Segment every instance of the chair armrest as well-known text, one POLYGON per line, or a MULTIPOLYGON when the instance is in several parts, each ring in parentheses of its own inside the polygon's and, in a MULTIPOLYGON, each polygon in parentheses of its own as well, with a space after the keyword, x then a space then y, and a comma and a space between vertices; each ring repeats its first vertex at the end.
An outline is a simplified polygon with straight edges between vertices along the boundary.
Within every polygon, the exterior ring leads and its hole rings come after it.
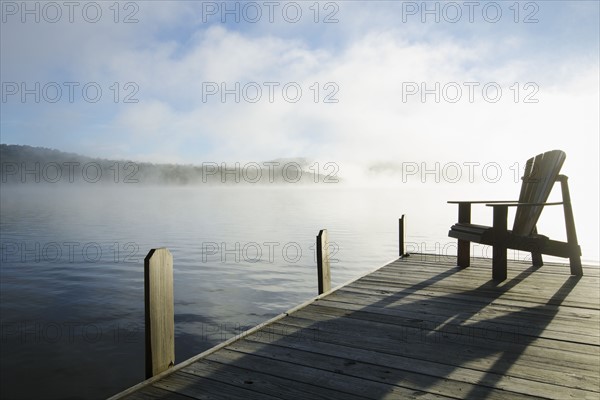
POLYGON ((492 201, 485 205, 490 207, 503 206, 511 207, 520 206, 543 206, 560 205, 564 204, 563 202, 559 202, 539 203, 530 203, 508 202, 504 203, 496 202, 492 203, 492 201))
POLYGON ((556 181, 560 182, 563 183, 561 182, 566 182, 568 181, 568 177, 566 175, 560 174, 559 174, 556 179, 556 181))
POLYGON ((515 202, 513 200, 505 201, 485 201, 480 200, 476 201, 447 201, 448 204, 483 204, 502 203, 511 203, 515 202))

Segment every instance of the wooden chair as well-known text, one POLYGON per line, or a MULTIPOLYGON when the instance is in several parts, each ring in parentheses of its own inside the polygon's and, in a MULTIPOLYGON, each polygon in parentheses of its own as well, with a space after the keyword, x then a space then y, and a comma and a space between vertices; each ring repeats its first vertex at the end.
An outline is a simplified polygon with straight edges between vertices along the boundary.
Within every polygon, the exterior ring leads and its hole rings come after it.
POLYGON ((492 276, 494 280, 503 281, 507 276, 507 248, 531 252, 533 265, 538 267, 543 265, 542 254, 569 258, 571 274, 583 276, 580 256, 581 250, 578 244, 566 175, 558 175, 566 156, 564 151, 552 150, 527 160, 518 202, 510 201, 451 201, 447 203, 458 204, 458 222, 452 226, 449 232, 450 237, 458 239, 457 264, 461 267, 468 267, 470 263, 470 241, 493 246, 492 276), (537 233, 536 225, 544 206, 563 205, 567 238, 567 242, 555 241, 537 233), (483 204, 493 208, 493 227, 471 224, 471 204, 483 204), (561 182, 562 202, 546 203, 555 181, 561 182), (517 207, 512 231, 507 229, 507 219, 508 207, 517 207))

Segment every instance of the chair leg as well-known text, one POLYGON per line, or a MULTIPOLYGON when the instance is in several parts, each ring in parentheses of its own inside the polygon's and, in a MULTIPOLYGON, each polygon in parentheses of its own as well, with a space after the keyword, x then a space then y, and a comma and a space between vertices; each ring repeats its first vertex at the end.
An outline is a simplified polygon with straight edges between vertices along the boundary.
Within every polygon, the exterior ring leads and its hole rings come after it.
POLYGON ((580 256, 576 255, 569 257, 570 261, 570 266, 571 274, 574 275, 579 276, 583 276, 582 265, 580 256))
MULTIPOLYGON (((532 251, 531 253, 532 261, 532 265, 535 267, 539 267, 543 266, 543 264, 542 253, 537 251, 532 251)), ((532 235, 537 235, 537 228, 535 225, 532 232, 532 235)))
POLYGON ((466 268, 470 266, 470 242, 463 240, 458 240, 457 257, 457 265, 462 268, 466 268))
MULTIPOLYGON (((470 242, 463 240, 458 240, 457 249, 457 265, 462 268, 466 268, 470 266, 470 242)), ((460 203, 458 210, 458 223, 470 223, 471 219, 471 203, 460 203)))
POLYGON ((499 282, 504 281, 507 277, 507 248, 498 244, 493 247, 492 274, 493 280, 499 282))
POLYGON ((493 280, 500 282, 505 280, 507 276, 507 215, 508 207, 504 205, 494 206, 493 219, 494 245, 493 246, 492 274, 493 280))
POLYGON ((535 267, 539 267, 543 266, 543 263, 542 254, 538 252, 533 252, 531 253, 532 261, 532 265, 535 267))
POLYGON ((581 252, 579 248, 575 226, 571 202, 568 184, 568 177, 560 174, 557 179, 560 180, 563 200, 563 207, 566 227, 567 241, 571 249, 570 263, 571 275, 583 276, 582 266, 580 256, 581 252))

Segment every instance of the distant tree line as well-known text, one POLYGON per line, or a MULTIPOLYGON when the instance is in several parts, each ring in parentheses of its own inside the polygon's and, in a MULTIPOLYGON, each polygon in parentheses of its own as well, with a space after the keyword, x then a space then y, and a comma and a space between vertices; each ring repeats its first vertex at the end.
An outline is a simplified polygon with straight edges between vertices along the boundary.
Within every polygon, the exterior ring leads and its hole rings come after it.
POLYGON ((338 167, 335 163, 329 162, 320 164, 303 158, 283 159, 260 162, 203 162, 197 165, 163 164, 94 158, 47 148, 18 145, 0 144, 1 184, 53 184, 66 183, 87 184, 91 183, 104 184, 187 185, 280 184, 318 184, 339 182, 338 167))

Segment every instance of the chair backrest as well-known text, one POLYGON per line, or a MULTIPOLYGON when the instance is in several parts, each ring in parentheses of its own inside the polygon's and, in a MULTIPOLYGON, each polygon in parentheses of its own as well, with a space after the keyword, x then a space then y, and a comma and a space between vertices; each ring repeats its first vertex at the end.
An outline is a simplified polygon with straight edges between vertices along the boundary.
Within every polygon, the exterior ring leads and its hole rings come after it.
MULTIPOLYGON (((566 157, 566 154, 560 150, 551 150, 528 160, 526 164, 519 198, 519 202, 528 203, 542 203, 546 202, 566 157)), ((526 236, 530 235, 535 227, 543 209, 543 206, 528 206, 526 207, 518 207, 516 212, 513 229, 514 234, 526 236)))

